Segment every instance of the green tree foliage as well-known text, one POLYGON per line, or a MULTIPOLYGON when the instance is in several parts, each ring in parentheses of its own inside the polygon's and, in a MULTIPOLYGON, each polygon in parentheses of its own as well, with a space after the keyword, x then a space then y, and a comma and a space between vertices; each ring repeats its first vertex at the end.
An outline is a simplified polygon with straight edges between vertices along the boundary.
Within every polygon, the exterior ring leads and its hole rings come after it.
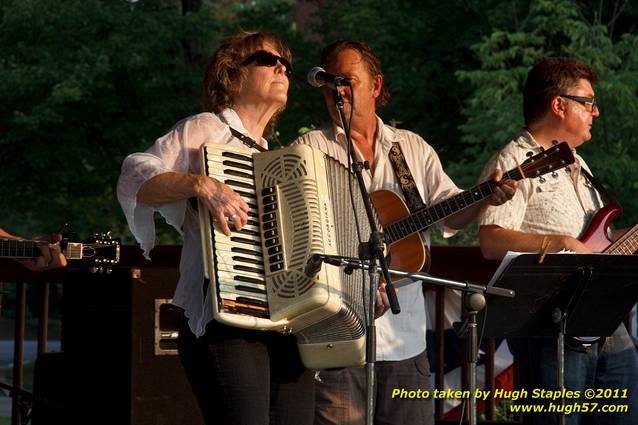
MULTIPOLYGON (((594 141, 582 151, 598 175, 612 185, 623 201, 633 199, 634 183, 619 184, 633 172, 636 106, 636 38, 632 33, 638 14, 630 2, 594 0, 571 1, 489 0, 414 1, 384 0, 306 0, 134 0, 5 0, 0 3, 0 195, 1 226, 26 235, 55 231, 63 222, 71 222, 79 233, 109 229, 131 242, 114 190, 121 163, 126 154, 147 148, 181 118, 200 111, 200 83, 205 63, 222 38, 243 29, 270 31, 288 42, 293 53, 296 78, 292 83, 287 108, 280 119, 273 144, 287 144, 301 129, 321 125, 326 119, 321 91, 305 85, 305 72, 318 63, 323 44, 344 37, 366 40, 380 57, 392 99, 380 112, 383 119, 421 134, 437 149, 452 177, 466 187, 473 183, 489 154, 511 137, 521 124, 520 88, 530 64, 546 54, 567 54, 590 61, 599 69, 602 81, 598 88, 602 114, 594 129, 594 141), (297 13, 305 7, 316 12, 311 20, 300 20, 297 13)), ((176 242, 175 233, 160 226, 161 242, 176 242)), ((637 210, 626 201, 627 212, 637 210)))
POLYGON ((472 84, 474 92, 465 105, 466 122, 460 127, 463 132, 464 162, 452 168, 452 173, 467 184, 471 184, 488 158, 508 141, 515 136, 523 125, 522 106, 522 89, 528 69, 539 59, 550 56, 567 56, 580 59, 593 65, 599 74, 601 82, 596 88, 601 114, 594 124, 592 140, 579 150, 597 175, 619 198, 625 209, 624 224, 635 223, 638 218, 637 185, 627 179, 638 167, 638 152, 636 147, 638 95, 638 37, 630 32, 613 39, 609 34, 609 26, 601 21, 589 23, 574 2, 566 0, 537 0, 530 7, 528 24, 518 32, 496 31, 472 47, 480 62, 479 69, 457 72, 460 81, 472 84))
POLYGON ((160 1, 133 4, 124 1, 72 0, 61 2, 41 0, 6 0, 0 10, 0 99, 0 162, 2 170, 1 201, 4 227, 26 234, 55 231, 60 224, 70 221, 80 233, 108 228, 119 234, 124 233, 125 225, 114 194, 115 184, 121 162, 127 153, 147 147, 180 116, 196 112, 201 64, 190 55, 184 40, 197 35, 192 28, 203 28, 195 16, 178 16, 175 7, 168 7, 160 1))

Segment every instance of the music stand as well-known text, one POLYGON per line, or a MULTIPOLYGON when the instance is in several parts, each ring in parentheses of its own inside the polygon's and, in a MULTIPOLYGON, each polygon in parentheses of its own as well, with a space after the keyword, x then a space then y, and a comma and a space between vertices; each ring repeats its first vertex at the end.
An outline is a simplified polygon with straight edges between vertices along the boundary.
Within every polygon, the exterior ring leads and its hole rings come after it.
MULTIPOLYGON (((515 290, 517 295, 514 299, 488 298, 489 312, 479 313, 479 323, 485 326, 485 335, 491 337, 557 337, 557 381, 559 390, 564 390, 564 336, 610 336, 638 300, 638 257, 629 255, 589 254, 548 254, 539 265, 539 254, 524 254, 508 253, 503 264, 490 284, 499 287, 515 290)), ((564 423, 564 407, 559 415, 559 423, 564 423)))

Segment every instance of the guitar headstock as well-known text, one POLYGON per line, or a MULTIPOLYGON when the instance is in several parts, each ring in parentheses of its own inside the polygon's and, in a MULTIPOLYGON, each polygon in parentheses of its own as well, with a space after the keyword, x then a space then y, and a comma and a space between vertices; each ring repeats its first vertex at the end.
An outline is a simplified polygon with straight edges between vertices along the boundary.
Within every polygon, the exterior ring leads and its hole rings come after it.
POLYGON ((548 149, 544 150, 538 154, 529 158, 520 165, 520 169, 523 177, 528 178, 537 177, 567 166, 575 162, 575 159, 572 150, 566 142, 562 142, 548 149))
POLYGON ((118 238, 113 238, 110 232, 100 234, 96 233, 84 243, 63 241, 64 246, 63 251, 64 255, 70 260, 81 260, 86 263, 91 264, 90 271, 93 273, 103 273, 110 274, 113 266, 119 263, 120 257, 120 242, 118 238))

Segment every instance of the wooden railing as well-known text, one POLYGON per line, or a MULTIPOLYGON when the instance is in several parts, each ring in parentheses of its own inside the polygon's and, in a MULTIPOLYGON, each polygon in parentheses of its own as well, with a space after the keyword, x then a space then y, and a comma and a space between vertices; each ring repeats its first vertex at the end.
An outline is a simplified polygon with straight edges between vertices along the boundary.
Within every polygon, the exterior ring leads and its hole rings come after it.
MULTIPOLYGON (((29 272, 13 261, 0 261, 0 289, 15 285, 16 296, 14 309, 15 313, 14 331, 13 376, 11 383, 1 382, 2 388, 13 396, 12 413, 12 425, 18 425, 24 422, 26 413, 32 401, 32 394, 24 390, 24 365, 23 361, 27 310, 27 288, 38 288, 37 312, 30 312, 38 317, 38 354, 47 352, 50 285, 62 285, 67 275, 65 270, 37 273, 29 272)), ((497 262, 483 260, 478 247, 432 247, 433 265, 430 273, 434 276, 448 279, 487 284, 497 266, 497 262)), ((179 264, 180 246, 159 246, 154 249, 152 254, 153 262, 146 261, 137 247, 123 246, 121 254, 121 262, 116 268, 130 269, 132 276, 142 270, 154 269, 161 270, 167 269, 176 273, 179 264)), ((443 357, 445 348, 443 337, 443 310, 446 290, 436 289, 437 307, 435 326, 436 332, 436 342, 434 347, 427 348, 436 352, 435 370, 436 374, 435 388, 443 389, 443 357)), ((494 341, 487 340, 485 345, 486 349, 485 368, 485 385, 488 390, 494 389, 494 341)), ((486 418, 493 421, 495 408, 493 398, 486 401, 486 418)), ((442 400, 436 400, 435 413, 437 418, 443 418, 442 400)), ((464 359, 460 359, 463 366, 463 386, 467 383, 467 370, 464 359)), ((5 300, 0 299, 0 313, 2 307, 7 308, 5 300)), ((64 351, 64 336, 61 344, 64 351)))

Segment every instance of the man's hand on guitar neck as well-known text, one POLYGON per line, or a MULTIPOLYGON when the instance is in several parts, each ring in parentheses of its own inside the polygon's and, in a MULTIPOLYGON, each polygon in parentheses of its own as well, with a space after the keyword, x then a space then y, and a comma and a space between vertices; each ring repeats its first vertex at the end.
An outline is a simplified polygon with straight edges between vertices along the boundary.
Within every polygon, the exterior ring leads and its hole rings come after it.
POLYGON ((463 229, 478 217, 488 205, 498 206, 510 200, 516 192, 518 184, 515 180, 502 180, 503 172, 497 168, 490 179, 500 182, 499 186, 494 189, 492 194, 482 201, 462 210, 457 213, 452 215, 445 220, 445 225, 454 229, 463 229))
POLYGON ((47 243, 37 244, 42 254, 42 256, 32 259, 24 259, 18 260, 22 265, 32 271, 41 271, 64 267, 68 264, 65 257, 61 252, 59 243, 62 239, 62 235, 58 234, 53 235, 32 237, 31 239, 37 241, 42 241, 47 243))
MULTIPOLYGON (((59 244, 63 237, 59 234, 53 234, 55 235, 33 237, 28 239, 36 241, 43 241, 37 245, 43 255, 35 258, 17 259, 15 260, 31 271, 43 271, 66 266, 67 262, 65 257, 61 252, 59 244)), ((0 227, 0 237, 11 239, 26 239, 11 234, 0 227)))
POLYGON ((518 181, 506 179, 502 181, 503 173, 500 169, 496 169, 494 173, 491 178, 497 182, 500 182, 499 186, 495 188, 493 192, 485 201, 489 204, 495 206, 501 205, 508 201, 513 197, 516 192, 518 185, 518 181))

